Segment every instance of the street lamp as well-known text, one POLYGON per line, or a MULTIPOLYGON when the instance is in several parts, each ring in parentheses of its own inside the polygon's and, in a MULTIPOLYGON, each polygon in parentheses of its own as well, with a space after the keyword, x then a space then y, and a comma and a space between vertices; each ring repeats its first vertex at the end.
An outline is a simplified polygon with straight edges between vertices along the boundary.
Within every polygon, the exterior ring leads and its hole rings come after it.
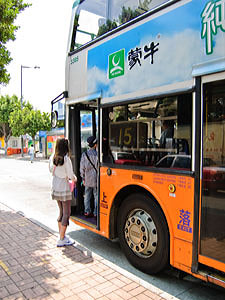
MULTIPOLYGON (((38 66, 30 67, 32 66, 25 66, 21 65, 21 100, 20 98, 21 104, 21 110, 23 106, 23 88, 22 90, 23 79, 22 81, 23 77, 22 75, 23 73, 23 69, 25 68, 29 68, 40 69, 40 67, 38 66)), ((21 153, 23 157, 23 137, 21 134, 21 153)))

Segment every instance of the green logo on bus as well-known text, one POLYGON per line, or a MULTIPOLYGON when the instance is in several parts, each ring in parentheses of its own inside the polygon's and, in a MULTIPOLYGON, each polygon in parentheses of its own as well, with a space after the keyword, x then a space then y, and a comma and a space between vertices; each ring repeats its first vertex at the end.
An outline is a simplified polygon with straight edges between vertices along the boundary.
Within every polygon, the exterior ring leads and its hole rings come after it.
POLYGON ((108 72, 109 79, 111 79, 120 76, 124 75, 125 59, 125 49, 122 49, 118 51, 109 55, 109 74, 108 72))

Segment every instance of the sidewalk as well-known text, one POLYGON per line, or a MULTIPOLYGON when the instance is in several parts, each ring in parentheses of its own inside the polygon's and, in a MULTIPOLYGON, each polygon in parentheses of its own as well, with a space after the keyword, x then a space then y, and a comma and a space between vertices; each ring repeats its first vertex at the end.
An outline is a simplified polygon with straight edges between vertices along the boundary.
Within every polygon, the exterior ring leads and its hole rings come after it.
MULTIPOLYGON (((1 158, 10 159, 15 159, 19 160, 30 161, 30 156, 28 154, 24 153, 23 157, 21 154, 17 154, 7 155, 5 156, 4 154, 0 154, 0 160, 1 158)), ((40 161, 43 162, 47 162, 50 160, 42 156, 42 153, 36 153, 36 157, 34 158, 34 162, 40 161)))
POLYGON ((119 299, 136 300, 143 300, 152 299, 156 300, 171 299, 178 299, 145 282, 142 283, 135 278, 131 278, 132 274, 127 274, 121 269, 114 267, 106 260, 77 244, 71 246, 56 248, 57 237, 45 229, 33 223, 29 220, 0 203, 0 299, 4 300, 9 299, 53 299, 58 300, 62 299, 71 300, 81 299, 88 300, 96 299, 103 300, 115 300, 119 299))

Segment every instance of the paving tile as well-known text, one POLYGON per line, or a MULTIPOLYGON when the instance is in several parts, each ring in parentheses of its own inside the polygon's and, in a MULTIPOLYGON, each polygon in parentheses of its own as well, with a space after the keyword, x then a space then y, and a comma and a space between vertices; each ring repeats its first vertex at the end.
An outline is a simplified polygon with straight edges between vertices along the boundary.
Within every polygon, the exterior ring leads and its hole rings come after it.
POLYGON ((110 281, 106 281, 96 286, 97 291, 98 290, 102 290, 107 288, 113 285, 112 284, 110 281))
POLYGON ((96 299, 100 298, 104 296, 104 292, 99 291, 92 287, 92 288, 86 290, 87 293, 91 295, 94 299, 96 299))
POLYGON ((113 300, 119 300, 124 299, 120 297, 122 296, 116 294, 116 293, 113 292, 113 293, 108 294, 107 297, 108 299, 113 300))
POLYGON ((139 286, 134 289, 128 292, 133 296, 136 296, 142 293, 143 291, 144 293, 146 289, 144 287, 140 286, 139 286))
POLYGON ((115 294, 121 297, 121 299, 130 299, 131 297, 131 295, 125 291, 121 289, 118 290, 117 291, 116 289, 115 294))
POLYGON ((8 278, 10 277, 8 277, 4 279, 2 278, 1 277, 0 284, 0 288, 5 287, 8 285, 13 284, 13 281, 8 278))
POLYGON ((162 298, 158 295, 148 290, 144 292, 144 296, 145 295, 154 300, 161 300, 162 298))
POLYGON ((133 283, 133 281, 128 278, 127 277, 123 275, 118 275, 120 276, 116 277, 127 284, 133 283))
POLYGON ((90 295, 86 292, 82 292, 78 294, 78 297, 80 297, 80 299, 85 300, 95 300, 95 298, 90 295))
POLYGON ((110 280, 118 276, 118 273, 117 272, 113 272, 103 277, 107 280, 110 280))
POLYGON ((22 291, 22 292, 25 297, 25 299, 34 299, 36 296, 34 292, 31 288, 29 288, 22 291))
POLYGON ((14 294, 16 293, 19 292, 19 288, 17 287, 15 283, 11 284, 8 284, 6 287, 6 288, 11 296, 11 294, 14 294))
MULTIPOLYGON (((126 284, 122 281, 116 277, 117 278, 112 278, 110 281, 115 285, 120 288, 124 287, 126 284)), ((117 275, 118 277, 118 273, 116 273, 117 275)), ((128 289, 127 291, 129 291, 128 289)))
POLYGON ((139 300, 152 300, 152 298, 150 298, 144 294, 140 294, 136 296, 136 299, 139 300))
POLYGON ((0 267, 0 299, 7 300, 24 299, 49 300, 92 300, 96 299, 101 300, 162 300, 163 290, 159 296, 159 288, 156 292, 153 286, 150 288, 140 284, 128 277, 126 272, 119 271, 115 268, 105 259, 79 245, 68 247, 56 248, 57 237, 44 229, 6 207, 0 203, 0 238, 3 242, 0 248, 0 261, 4 263, 4 269, 0 267))
POLYGON ((15 294, 7 296, 8 297, 0 298, 3 300, 16 300, 14 299, 20 300, 24 300, 24 296, 20 291, 19 293, 15 293, 15 294))
POLYGON ((138 287, 139 285, 137 283, 133 282, 129 284, 128 284, 123 287, 123 291, 124 290, 128 292, 138 287))
POLYGON ((83 281, 87 283, 89 286, 94 287, 99 284, 93 277, 86 277, 88 278, 84 278, 83 281))
POLYGON ((9 293, 5 287, 1 287, 3 288, 0 288, 0 299, 1 299, 9 295, 9 293))
POLYGON ((60 292, 65 296, 63 297, 68 297, 73 295, 73 293, 70 288, 66 287, 64 287, 60 289, 60 292))
POLYGON ((94 277, 94 278, 97 282, 102 283, 107 281, 104 277, 99 274, 96 274, 94 277))

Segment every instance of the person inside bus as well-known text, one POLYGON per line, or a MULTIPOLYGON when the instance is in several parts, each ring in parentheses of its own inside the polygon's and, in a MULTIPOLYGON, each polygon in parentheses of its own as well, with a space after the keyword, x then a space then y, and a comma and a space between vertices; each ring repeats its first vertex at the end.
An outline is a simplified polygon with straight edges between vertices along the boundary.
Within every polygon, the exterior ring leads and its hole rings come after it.
POLYGON ((50 157, 49 164, 49 169, 53 176, 52 179, 52 199, 57 201, 59 209, 59 216, 57 220, 58 221, 59 235, 59 239, 57 242, 57 247, 67 246, 71 245, 75 242, 71 240, 65 235, 67 227, 69 224, 69 219, 71 211, 72 192, 71 192, 68 180, 70 179, 74 182, 78 181, 74 174, 71 160, 69 156, 69 141, 64 138, 58 138, 56 142, 55 153, 50 157))
POLYGON ((82 180, 84 187, 85 185, 84 206, 84 216, 88 218, 97 216, 97 173, 98 164, 97 145, 97 141, 96 137, 92 136, 90 136, 87 140, 88 145, 90 149, 82 154, 80 165, 80 173, 82 180), (94 210, 92 214, 91 208, 91 204, 92 194, 94 197, 94 210))
POLYGON ((160 148, 166 148, 166 145, 167 139, 173 139, 174 135, 174 121, 172 120, 164 120, 162 126, 162 130, 163 130, 159 141, 160 143, 160 148))

